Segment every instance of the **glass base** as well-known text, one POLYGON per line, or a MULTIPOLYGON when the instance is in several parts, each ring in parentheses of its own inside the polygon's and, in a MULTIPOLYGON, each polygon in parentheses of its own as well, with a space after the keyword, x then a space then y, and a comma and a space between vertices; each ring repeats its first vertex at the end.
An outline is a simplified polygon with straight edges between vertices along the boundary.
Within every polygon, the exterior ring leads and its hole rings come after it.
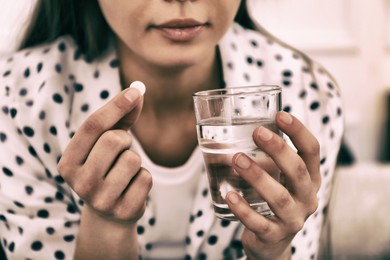
MULTIPOLYGON (((218 218, 231 221, 238 221, 237 217, 233 214, 227 204, 219 204, 213 203, 214 209, 215 214, 218 218)), ((266 217, 274 216, 274 214, 266 202, 263 202, 259 203, 254 203, 250 204, 250 207, 257 212, 262 215, 266 217)))

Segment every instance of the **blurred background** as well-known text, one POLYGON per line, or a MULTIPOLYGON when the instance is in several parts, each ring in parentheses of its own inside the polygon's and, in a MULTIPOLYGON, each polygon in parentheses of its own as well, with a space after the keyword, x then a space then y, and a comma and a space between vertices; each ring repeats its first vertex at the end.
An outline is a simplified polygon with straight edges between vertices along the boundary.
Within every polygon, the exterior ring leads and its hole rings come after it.
MULTIPOLYGON (((388 201, 390 197, 390 115, 390 0, 249 0, 253 15, 262 25, 280 39, 303 51, 326 67, 339 83, 344 100, 344 113, 346 121, 343 156, 337 168, 333 196, 328 210, 329 220, 326 224, 323 239, 322 259, 390 259, 390 205, 388 201)), ((0 57, 15 50, 35 0, 0 0, 0 57)))

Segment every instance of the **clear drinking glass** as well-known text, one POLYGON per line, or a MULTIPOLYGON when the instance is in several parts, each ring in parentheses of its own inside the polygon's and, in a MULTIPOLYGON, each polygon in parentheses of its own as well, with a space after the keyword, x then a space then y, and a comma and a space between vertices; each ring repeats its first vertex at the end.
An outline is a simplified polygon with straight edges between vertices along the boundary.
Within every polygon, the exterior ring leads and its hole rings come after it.
POLYGON ((237 220, 229 208, 225 200, 227 193, 233 190, 239 193, 249 204, 254 210, 266 216, 273 214, 267 204, 251 185, 241 178, 232 167, 232 157, 239 152, 243 152, 253 159, 274 178, 279 181, 280 171, 268 156, 254 143, 252 135, 256 127, 263 126, 278 134, 282 135, 275 123, 275 115, 281 108, 281 86, 260 85, 245 87, 233 87, 209 90, 198 92, 193 95, 197 124, 198 143, 202 151, 207 171, 214 210, 217 217, 229 220, 237 220))

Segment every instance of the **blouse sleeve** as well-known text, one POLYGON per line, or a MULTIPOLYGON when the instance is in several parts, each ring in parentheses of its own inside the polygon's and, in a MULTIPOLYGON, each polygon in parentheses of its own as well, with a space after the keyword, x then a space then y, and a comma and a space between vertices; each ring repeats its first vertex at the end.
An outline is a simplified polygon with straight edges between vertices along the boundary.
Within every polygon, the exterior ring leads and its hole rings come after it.
POLYGON ((340 147, 344 129, 344 123, 341 94, 340 90, 336 82, 330 74, 319 64, 313 62, 303 67, 302 82, 302 91, 300 95, 303 105, 305 111, 300 119, 304 122, 320 143, 320 171, 322 179, 320 190, 317 194, 319 205, 317 211, 307 219, 303 228, 296 236, 292 243, 292 259, 316 259, 318 256, 320 236, 322 230, 323 222, 326 217, 327 208, 330 198, 337 158, 340 147))
MULTIPOLYGON (((8 259, 72 259, 80 216, 79 207, 83 202, 77 201, 56 170, 57 161, 60 155, 56 149, 43 140, 32 125, 26 126, 24 121, 17 118, 22 106, 29 105, 33 100, 20 104, 20 97, 26 96, 27 89, 18 89, 11 85, 18 85, 18 82, 8 80, 15 71, 8 70, 0 65, 0 104, 1 108, 0 115, 0 223, 0 241, 8 259), (38 143, 43 144, 38 147, 38 143)), ((55 128, 47 127, 48 131, 47 136, 56 134, 55 128)), ((36 115, 32 107, 30 116, 36 115)), ((24 76, 28 76, 26 70, 24 76)))
MULTIPOLYGON (((300 89, 299 99, 290 99, 289 101, 294 103, 294 110, 290 112, 298 117, 314 135, 320 143, 320 171, 322 179, 320 190, 317 195, 319 203, 317 211, 307 219, 302 230, 296 235, 292 242, 291 247, 292 259, 317 259, 320 246, 320 238, 323 222, 326 217, 326 210, 329 202, 336 162, 344 129, 344 123, 340 90, 336 82, 324 68, 318 64, 314 63, 313 64, 304 66, 300 80, 301 84, 300 89), (293 112, 299 110, 298 114, 293 112)), ((235 253, 234 255, 239 259, 245 257, 240 240, 242 235, 243 226, 239 226, 231 243, 237 246, 231 248, 235 253)), ((290 139, 285 135, 286 142, 295 149, 290 139)))

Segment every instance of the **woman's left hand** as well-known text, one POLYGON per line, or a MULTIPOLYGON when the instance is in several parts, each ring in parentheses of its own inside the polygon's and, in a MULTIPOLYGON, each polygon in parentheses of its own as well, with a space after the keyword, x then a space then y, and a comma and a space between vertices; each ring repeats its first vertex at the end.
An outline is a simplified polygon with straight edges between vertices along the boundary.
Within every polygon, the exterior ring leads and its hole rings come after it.
POLYGON ((265 217, 251 209, 248 204, 241 196, 234 192, 228 192, 227 202, 233 213, 246 227, 242 237, 242 242, 248 259, 286 259, 290 257, 290 244, 297 232, 301 230, 307 218, 314 213, 318 206, 317 195, 321 182, 319 144, 317 140, 299 120, 285 112, 279 112, 276 117, 276 122, 280 130, 290 137, 299 152, 297 153, 278 135, 263 127, 257 128, 253 134, 254 141, 263 151, 267 153, 281 171, 285 179, 285 184, 283 185, 269 175, 267 171, 244 154, 238 153, 233 158, 233 165, 238 174, 255 188, 268 204, 275 215, 271 217, 265 217))

